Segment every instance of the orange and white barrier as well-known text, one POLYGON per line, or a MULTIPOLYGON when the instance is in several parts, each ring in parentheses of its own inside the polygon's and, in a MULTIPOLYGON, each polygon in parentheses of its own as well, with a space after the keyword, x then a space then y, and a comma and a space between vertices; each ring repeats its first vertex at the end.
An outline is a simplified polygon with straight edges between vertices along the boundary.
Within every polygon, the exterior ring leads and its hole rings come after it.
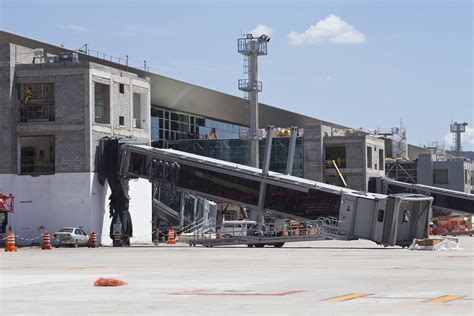
POLYGON ((168 239, 167 243, 170 244, 176 244, 176 241, 175 230, 171 229, 168 232, 168 239))
POLYGON ((51 250, 52 248, 51 241, 51 237, 49 232, 48 231, 44 231, 43 236, 43 242, 41 248, 43 250, 51 250))
POLYGON ((13 232, 9 232, 7 238, 7 244, 5 250, 5 252, 10 252, 17 251, 17 248, 15 244, 15 235, 13 232))
POLYGON ((91 232, 90 238, 88 243, 88 247, 91 248, 95 248, 99 247, 97 245, 97 236, 95 232, 93 232, 95 231, 91 232))

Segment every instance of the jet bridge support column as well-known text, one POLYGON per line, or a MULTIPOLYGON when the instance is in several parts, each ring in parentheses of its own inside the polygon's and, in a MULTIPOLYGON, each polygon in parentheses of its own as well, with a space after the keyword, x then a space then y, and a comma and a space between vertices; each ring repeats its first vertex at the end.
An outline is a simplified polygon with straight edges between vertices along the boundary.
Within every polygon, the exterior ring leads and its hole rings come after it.
POLYGON ((296 144, 297 132, 298 131, 297 127, 293 126, 292 128, 291 126, 291 136, 289 144, 288 155, 287 160, 286 173, 287 175, 291 175, 293 170, 294 157, 296 144))
MULTIPOLYGON (((267 133, 265 149, 263 162, 262 169, 262 175, 267 177, 269 170, 273 136, 274 128, 271 124, 267 128, 267 133)), ((266 188, 266 183, 262 182, 260 184, 260 188, 258 206, 256 220, 258 227, 262 228, 264 224, 264 215, 263 217, 264 209, 265 198, 266 188)))

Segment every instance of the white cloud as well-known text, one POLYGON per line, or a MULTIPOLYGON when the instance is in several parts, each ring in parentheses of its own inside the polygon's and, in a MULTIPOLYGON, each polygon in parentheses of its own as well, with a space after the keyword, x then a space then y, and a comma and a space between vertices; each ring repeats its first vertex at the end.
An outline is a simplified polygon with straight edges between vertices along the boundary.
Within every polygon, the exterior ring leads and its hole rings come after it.
POLYGON ((367 39, 365 35, 357 30, 351 25, 341 19, 341 18, 331 14, 331 15, 311 26, 302 33, 292 32, 288 34, 289 43, 295 46, 299 46, 305 44, 311 44, 325 42, 329 42, 339 44, 363 44, 367 39))
POLYGON ((64 25, 60 27, 61 29, 69 31, 80 32, 85 32, 89 29, 83 26, 77 25, 68 24, 70 25, 64 25))
MULTIPOLYGON (((466 132, 461 134, 461 145, 463 149, 463 150, 467 151, 474 150, 474 128, 472 127, 466 126, 466 132)), ((443 137, 442 142, 444 142, 445 148, 449 150, 455 146, 453 133, 448 133, 450 134, 447 134, 443 137)))
POLYGON ((263 25, 259 25, 252 30, 246 33, 251 34, 255 37, 258 37, 264 34, 270 36, 272 36, 272 28, 268 27, 270 26, 265 25, 261 24, 263 25))

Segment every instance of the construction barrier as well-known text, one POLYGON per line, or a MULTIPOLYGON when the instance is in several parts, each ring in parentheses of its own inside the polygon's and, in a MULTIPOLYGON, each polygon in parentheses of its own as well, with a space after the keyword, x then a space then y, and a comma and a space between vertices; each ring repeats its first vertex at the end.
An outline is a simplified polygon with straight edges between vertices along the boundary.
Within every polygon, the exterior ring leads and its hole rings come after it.
POLYGON ((5 252, 10 252, 17 251, 17 248, 15 244, 15 235, 13 232, 9 232, 8 235, 7 240, 7 244, 5 250, 5 252))
POLYGON ((168 242, 166 243, 171 244, 176 244, 176 241, 175 230, 171 230, 173 229, 169 230, 168 235, 168 242))
POLYGON ((97 242, 97 236, 95 232, 93 232, 95 231, 91 232, 90 238, 88 243, 88 247, 91 248, 96 248, 98 247, 97 242))
POLYGON ((113 247, 122 247, 123 245, 121 238, 121 235, 119 231, 116 231, 114 234, 113 247))
POLYGON ((51 250, 52 248, 51 241, 51 237, 49 232, 48 231, 44 231, 43 236, 43 242, 41 248, 43 250, 51 250))

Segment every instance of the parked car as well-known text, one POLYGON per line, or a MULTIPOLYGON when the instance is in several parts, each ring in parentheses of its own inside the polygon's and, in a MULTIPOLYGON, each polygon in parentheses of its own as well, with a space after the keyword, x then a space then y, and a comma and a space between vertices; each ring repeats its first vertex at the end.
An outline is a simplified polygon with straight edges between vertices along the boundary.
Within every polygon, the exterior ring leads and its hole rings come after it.
POLYGON ((56 248, 60 246, 65 245, 76 247, 81 246, 87 246, 90 238, 88 234, 84 232, 83 228, 77 227, 64 227, 57 231, 53 236, 53 243, 56 248))

